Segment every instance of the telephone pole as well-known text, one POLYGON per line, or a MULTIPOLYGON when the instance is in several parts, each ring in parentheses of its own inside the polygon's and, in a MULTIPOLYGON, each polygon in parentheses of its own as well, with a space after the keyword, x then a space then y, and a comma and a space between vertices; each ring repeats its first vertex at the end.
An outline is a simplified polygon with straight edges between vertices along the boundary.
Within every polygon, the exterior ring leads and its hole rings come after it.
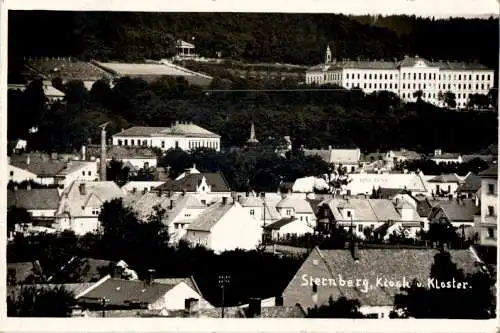
POLYGON ((218 285, 220 286, 222 295, 221 314, 221 318, 224 318, 225 310, 225 288, 230 282, 230 278, 231 278, 229 274, 220 274, 218 277, 218 285))

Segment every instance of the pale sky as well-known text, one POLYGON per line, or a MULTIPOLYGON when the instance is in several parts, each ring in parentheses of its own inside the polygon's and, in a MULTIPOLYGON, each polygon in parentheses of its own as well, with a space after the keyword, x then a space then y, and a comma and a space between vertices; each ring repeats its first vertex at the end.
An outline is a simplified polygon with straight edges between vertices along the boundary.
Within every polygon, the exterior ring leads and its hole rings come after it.
POLYGON ((410 15, 442 17, 457 16, 473 17, 499 13, 499 0, 304 0, 300 1, 294 0, 171 0, 83 0, 66 1, 62 0, 6 0, 8 7, 14 9, 102 10, 147 11, 176 11, 191 12, 214 11, 263 12, 323 12, 353 14, 381 14, 385 15, 392 14, 406 14, 410 15))

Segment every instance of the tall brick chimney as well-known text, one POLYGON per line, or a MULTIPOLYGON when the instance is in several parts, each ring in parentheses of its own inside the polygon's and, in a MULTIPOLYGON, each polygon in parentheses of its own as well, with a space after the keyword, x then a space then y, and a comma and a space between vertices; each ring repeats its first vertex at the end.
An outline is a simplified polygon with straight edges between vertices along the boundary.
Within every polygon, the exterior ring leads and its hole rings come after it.
POLYGON ((101 147, 100 168, 100 180, 102 181, 106 181, 106 165, 107 167, 106 158, 106 127, 108 123, 103 123, 105 124, 100 125, 101 129, 101 147))

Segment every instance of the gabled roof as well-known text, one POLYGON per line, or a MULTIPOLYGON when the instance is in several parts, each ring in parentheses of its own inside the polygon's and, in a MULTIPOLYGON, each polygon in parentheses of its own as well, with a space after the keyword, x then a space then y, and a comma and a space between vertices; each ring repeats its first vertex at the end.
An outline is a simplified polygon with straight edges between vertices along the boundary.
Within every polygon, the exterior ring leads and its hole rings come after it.
POLYGON ((419 63, 423 63, 424 66, 429 67, 437 67, 431 62, 423 58, 417 56, 415 57, 406 57, 398 63, 398 67, 413 67, 417 65, 419 63))
POLYGON ((190 277, 174 278, 160 278, 154 279, 154 282, 157 283, 171 285, 177 285, 182 282, 183 282, 195 291, 201 296, 202 296, 202 294, 193 276, 188 276, 190 277))
POLYGON ((480 207, 476 207, 474 200, 466 200, 468 199, 457 202, 456 200, 442 201, 436 206, 434 208, 434 212, 441 208, 449 219, 452 220, 449 222, 472 222, 474 219, 474 215, 478 213, 480 207))
POLYGON ((329 163, 340 164, 356 164, 360 161, 361 153, 359 149, 332 149, 331 152, 330 156, 329 163))
POLYGON ((471 192, 476 193, 481 187, 481 177, 478 176, 474 174, 470 174, 465 180, 463 184, 458 187, 457 191, 458 193, 463 192, 471 192))
POLYGON ((28 154, 20 155, 10 157, 10 164, 16 167, 30 172, 40 177, 54 177, 64 170, 66 166, 66 162, 58 160, 51 160, 47 155, 40 156, 28 154), (29 157, 29 164, 28 161, 28 155, 29 157))
POLYGON ((110 201, 114 199, 123 198, 126 194, 112 181, 98 181, 94 182, 80 181, 74 181, 71 185, 66 188, 61 195, 61 198, 57 214, 69 213, 72 216, 81 216, 84 212, 81 207, 87 207, 98 208, 101 206, 100 202, 110 201), (85 194, 80 194, 80 185, 84 183, 85 190, 85 194), (98 206, 90 206, 94 204, 98 206), (94 196, 97 198, 92 198, 94 196))
POLYGON ((198 174, 190 174, 183 178, 179 180, 171 180, 166 182, 162 185, 157 188, 158 190, 179 192, 184 191, 191 192, 195 192, 197 188, 201 183, 202 179, 205 178, 208 185, 211 186, 211 192, 231 192, 227 181, 222 173, 200 173, 198 174))
POLYGON ((433 62, 433 66, 439 67, 441 71, 442 70, 493 70, 486 66, 479 63, 470 63, 455 61, 436 61, 438 62, 433 62))
POLYGON ((406 191, 405 190, 400 188, 380 188, 375 190, 378 191, 378 195, 379 199, 387 199, 391 200, 392 199, 397 195, 402 193, 406 191))
POLYGON ((421 177, 418 175, 413 173, 403 174, 372 174, 360 173, 358 174, 350 174, 348 178, 352 181, 346 186, 346 190, 350 190, 352 195, 361 194, 371 194, 374 186, 377 188, 378 186, 388 188, 399 188, 414 192, 427 192, 425 184, 421 177))
POLYGON ((183 40, 177 40, 176 45, 176 47, 181 48, 195 48, 195 45, 187 42, 183 40))
POLYGON ((205 231, 209 232, 219 221, 226 214, 233 208, 236 206, 232 204, 215 203, 203 212, 190 223, 187 229, 195 231, 205 231))
POLYGON ((80 170, 91 165, 97 163, 94 161, 73 161, 73 160, 66 163, 66 167, 58 173, 58 176, 64 176, 80 170))
POLYGON ((349 207, 354 210, 354 220, 357 221, 379 222, 386 221, 399 221, 400 217, 393 204, 390 200, 384 199, 351 199, 347 200, 339 199, 331 199, 327 203, 331 210, 336 221, 345 221, 345 220, 341 213, 339 208, 346 207, 343 205, 347 204, 351 206, 349 207))
MULTIPOLYGON (((400 281, 404 278, 410 283, 416 278, 422 283, 427 283, 434 258, 438 251, 433 249, 359 249, 357 263, 353 258, 350 250, 320 250, 316 247, 309 255, 283 292, 284 305, 292 305, 299 304, 306 309, 314 305, 312 298, 312 286, 304 286, 304 274, 311 277, 320 277, 339 281, 339 274, 343 280, 350 280, 365 279, 372 285, 376 283, 377 278, 387 279, 391 281, 400 281)), ((335 300, 343 296, 349 299, 357 299, 364 306, 393 306, 395 295, 401 293, 401 289, 396 287, 390 288, 378 287, 363 289, 363 286, 333 285, 329 283, 324 284, 317 285, 318 305, 326 304, 331 296, 335 300)), ((450 250, 451 260, 467 273, 477 271, 475 256, 468 250, 450 250)))
POLYGON ((320 205, 323 201, 323 199, 306 199, 309 203, 315 215, 317 215, 319 212, 319 207, 320 205))
POLYGON ((134 126, 113 135, 114 136, 121 137, 134 136, 152 136, 161 132, 169 128, 167 127, 159 127, 139 126, 134 126))
POLYGON ((327 149, 304 149, 304 155, 307 156, 320 156, 325 162, 330 163, 330 151, 327 149))
POLYGON ((278 230, 282 228, 282 227, 294 221, 296 219, 294 218, 283 218, 264 227, 265 229, 278 230))
POLYGON ((434 177, 428 180, 428 182, 433 183, 460 183, 461 181, 461 179, 455 174, 441 174, 441 175, 434 177))
POLYGON ((102 298, 108 299, 107 306, 126 307, 134 306, 137 308, 142 308, 157 301, 166 294, 169 290, 173 289, 176 285, 159 283, 154 283, 149 284, 143 281, 118 279, 110 278, 95 288, 80 297, 79 301, 83 303, 91 303, 100 304, 102 298))
POLYGON ((303 214, 313 214, 314 212, 309 202, 305 199, 299 198, 293 196, 289 196, 284 198, 276 205, 276 208, 292 208, 294 209, 296 213, 303 214))
POLYGON ((7 193, 7 201, 8 207, 16 206, 14 207, 24 208, 28 210, 56 210, 58 206, 59 202, 59 191, 55 188, 38 188, 34 189, 29 189, 31 190, 23 189, 13 190, 9 189, 7 193))

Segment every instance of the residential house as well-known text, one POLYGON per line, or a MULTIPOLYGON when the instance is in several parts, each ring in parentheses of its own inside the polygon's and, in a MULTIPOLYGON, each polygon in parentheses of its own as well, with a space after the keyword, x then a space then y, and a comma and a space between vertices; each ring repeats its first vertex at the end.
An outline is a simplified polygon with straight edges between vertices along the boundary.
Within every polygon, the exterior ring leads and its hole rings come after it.
MULTIPOLYGON (((360 311, 365 315, 376 318, 389 318, 389 314, 393 309, 395 296, 401 293, 400 287, 404 283, 411 283, 415 278, 421 283, 427 285, 435 255, 440 251, 435 249, 359 249, 354 245, 351 250, 321 250, 316 247, 309 255, 283 292, 283 306, 290 306, 298 304, 306 310, 328 304, 330 298, 335 301, 342 297, 360 301, 360 311), (381 279, 383 284, 385 280, 392 282, 394 287, 376 285, 377 279, 381 279)), ((450 250, 451 260, 466 273, 476 272, 477 268, 478 259, 471 250, 450 250)))
POLYGON ((321 211, 318 222, 324 230, 331 230, 332 226, 343 227, 346 229, 352 228, 353 233, 360 239, 366 239, 366 230, 371 230, 378 237, 383 235, 386 240, 392 232, 400 227, 406 229, 409 237, 414 236, 418 230, 424 227, 422 224, 415 207, 405 201, 393 203, 391 200, 383 199, 357 199, 347 198, 345 199, 337 199, 325 200, 321 205, 321 211))
POLYGON ((130 194, 141 193, 143 194, 152 191, 166 182, 163 181, 129 181, 129 182, 125 184, 122 188, 125 192, 130 194))
POLYGON ((481 195, 481 177, 473 173, 469 173, 464 179, 462 184, 458 187, 456 192, 459 197, 470 199, 479 199, 481 195))
POLYGON ((336 149, 329 145, 328 149, 304 149, 304 154, 307 156, 319 156, 326 162, 333 165, 337 168, 341 166, 349 173, 354 172, 359 168, 361 156, 361 152, 359 148, 351 149, 336 149))
POLYGON ((458 228, 457 233, 465 239, 473 236, 474 216, 480 209, 476 204, 474 200, 457 198, 456 200, 440 201, 432 208, 429 217, 429 223, 431 224, 435 223, 450 224, 455 227, 458 228))
POLYGON ((99 180, 98 167, 97 161, 70 160, 66 162, 65 168, 60 171, 56 176, 56 182, 61 189, 67 188, 69 186, 75 181, 87 181, 85 182, 97 181, 99 180))
POLYGON ((206 204, 217 200, 213 199, 231 195, 231 191, 227 181, 222 173, 203 173, 193 174, 189 173, 183 178, 176 180, 169 180, 154 190, 164 193, 187 193, 196 195, 204 204, 206 204))
POLYGON ((66 162, 52 159, 47 154, 24 154, 22 155, 17 155, 9 157, 9 181, 20 183, 27 181, 33 181, 42 185, 56 185, 57 183, 56 179, 58 174, 66 168, 66 162))
POLYGON ((213 204, 190 223, 186 231, 185 239, 194 246, 201 245, 218 253, 237 249, 248 250, 254 250, 261 243, 263 234, 261 224, 252 218, 244 207, 236 201, 231 200, 229 197, 223 197, 223 201, 213 204))
POLYGON ((384 160, 386 161, 388 166, 392 169, 397 163, 402 163, 408 161, 412 161, 421 159, 421 155, 414 151, 403 149, 399 150, 392 150, 388 151, 386 155, 384 160))
MULTIPOLYGON (((157 164, 157 155, 151 147, 143 146, 138 144, 133 146, 111 146, 107 148, 106 155, 106 160, 108 163, 113 160, 121 162, 133 170, 137 170, 145 168, 156 168, 157 164)), ((86 149, 90 157, 98 159, 100 158, 101 150, 101 145, 88 145, 86 149)))
POLYGON ((357 173, 349 175, 349 183, 343 187, 343 192, 352 195, 364 194, 369 196, 373 193, 373 189, 382 188, 402 189, 410 191, 414 194, 427 194, 428 191, 425 183, 420 174, 413 173, 401 174, 392 173, 386 174, 378 174, 357 173))
POLYGON ((427 178, 427 187, 431 195, 435 197, 444 197, 449 198, 449 196, 456 197, 456 193, 458 188, 462 183, 462 178, 455 174, 442 174, 438 176, 425 176, 424 179, 427 178))
POLYGON ((462 157, 460 154, 452 153, 442 153, 442 149, 436 149, 433 156, 429 159, 435 162, 436 164, 447 163, 461 163, 463 162, 462 157))
POLYGON ((207 209, 207 205, 203 203, 192 194, 179 194, 170 196, 157 193, 147 193, 143 195, 137 200, 131 203, 130 207, 138 213, 138 217, 145 221, 155 212, 153 207, 157 206, 165 210, 165 213, 162 222, 168 229, 170 236, 170 241, 175 244, 184 236, 188 226, 195 219, 204 211, 207 209))
POLYGON ((122 198, 126 195, 114 182, 110 181, 89 182, 81 181, 75 181, 63 191, 56 215, 56 219, 55 228, 61 231, 66 230, 72 230, 76 235, 81 235, 98 230, 100 226, 98 218, 100 212, 103 204, 107 201, 122 198))
POLYGON ((237 195, 237 200, 242 206, 246 211, 250 217, 256 221, 259 225, 264 226, 269 225, 281 219, 281 216, 276 208, 277 203, 281 200, 281 196, 277 198, 267 194, 263 196, 258 196, 252 193, 247 193, 245 196, 241 195, 237 195))
POLYGON ((108 276, 102 279, 88 290, 78 295, 77 300, 79 305, 86 309, 93 310, 102 310, 102 299, 106 300, 106 309, 113 310, 130 310, 137 309, 160 310, 173 310, 184 309, 186 300, 193 299, 199 301, 199 306, 203 306, 209 308, 213 308, 210 304, 202 299, 201 295, 182 280, 177 281, 163 282, 160 283, 151 278, 146 281, 118 279, 108 276))
POLYGON ((304 223, 304 230, 314 229, 316 226, 316 216, 310 204, 306 199, 298 198, 294 196, 285 196, 281 201, 277 203, 276 208, 283 219, 284 218, 293 219, 304 223))
POLYGON ((175 148, 179 148, 186 151, 203 147, 215 150, 220 152, 220 136, 190 122, 183 122, 177 121, 172 127, 133 127, 122 131, 112 136, 113 146, 139 146, 156 147, 164 151, 175 148))
POLYGON ((30 225, 26 224, 25 221, 19 221, 18 228, 17 230, 21 232, 34 232, 44 230, 44 228, 51 228, 55 220, 56 213, 59 203, 59 191, 55 188, 32 188, 29 184, 26 189, 18 189, 15 186, 13 190, 7 190, 7 208, 16 207, 26 209, 31 216, 31 221, 30 225))
MULTIPOLYGON (((57 102, 61 102, 63 101, 65 97, 65 93, 61 91, 54 87, 53 86, 51 82, 44 81, 43 84, 43 90, 49 104, 51 104, 57 102)), ((14 90, 25 91, 27 86, 23 84, 8 84, 8 89, 10 90, 14 90)))
POLYGON ((498 168, 496 164, 494 166, 480 173, 479 176, 481 179, 480 213, 474 216, 474 223, 475 231, 478 235, 478 240, 480 245, 489 246, 497 246, 497 234, 498 226, 497 228, 498 202, 498 168))
POLYGON ((295 217, 286 217, 279 220, 268 225, 264 226, 264 235, 265 239, 270 240, 274 240, 287 239, 291 237, 302 236, 309 234, 313 234, 315 230, 310 224, 304 222, 299 220, 295 217))
MULTIPOLYGON (((154 281, 156 283, 172 285, 178 285, 181 283, 183 283, 193 290, 198 294, 198 298, 194 300, 196 300, 196 309, 212 309, 214 308, 204 297, 193 276, 188 277, 174 278, 155 278, 154 281)), ((185 288, 183 288, 178 291, 185 292, 185 288)), ((178 295, 177 300, 182 295, 178 295)), ((189 295, 192 297, 197 295, 189 295)), ((170 295, 173 296, 175 295, 170 295)))

